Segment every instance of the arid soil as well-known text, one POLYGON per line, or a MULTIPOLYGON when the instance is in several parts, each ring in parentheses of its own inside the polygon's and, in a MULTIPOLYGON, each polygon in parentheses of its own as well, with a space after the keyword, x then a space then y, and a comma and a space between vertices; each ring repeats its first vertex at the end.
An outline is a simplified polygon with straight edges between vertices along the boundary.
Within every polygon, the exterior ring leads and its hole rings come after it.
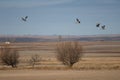
POLYGON ((72 70, 64 70, 66 71, 60 70, 7 70, 3 71, 4 70, 0 71, 0 80, 119 80, 120 78, 120 70, 109 70, 111 71, 105 70, 84 70, 80 71, 72 70))

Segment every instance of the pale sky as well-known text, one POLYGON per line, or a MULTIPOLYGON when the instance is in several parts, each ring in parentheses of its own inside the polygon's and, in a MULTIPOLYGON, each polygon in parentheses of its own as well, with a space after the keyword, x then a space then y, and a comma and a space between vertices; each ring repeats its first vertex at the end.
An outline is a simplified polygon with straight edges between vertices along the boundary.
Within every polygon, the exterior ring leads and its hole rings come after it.
POLYGON ((120 34, 120 0, 0 0, 0 34, 5 35, 28 35, 26 34, 35 35, 87 35, 106 34, 120 34), (101 25, 106 25, 106 29, 104 30, 101 29, 96 27, 96 23, 101 23, 101 25), (21 18, 21 17, 28 16, 28 18, 26 22, 22 21, 21 18), (79 24, 76 23, 76 18, 77 18, 82 22, 79 24))

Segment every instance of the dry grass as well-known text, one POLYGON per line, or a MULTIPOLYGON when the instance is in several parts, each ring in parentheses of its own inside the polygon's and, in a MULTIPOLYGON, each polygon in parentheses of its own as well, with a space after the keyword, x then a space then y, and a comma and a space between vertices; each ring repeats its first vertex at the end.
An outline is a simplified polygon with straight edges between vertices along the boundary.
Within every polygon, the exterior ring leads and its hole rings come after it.
POLYGON ((96 70, 100 70, 104 69, 109 70, 111 69, 118 70, 120 69, 120 58, 118 57, 101 57, 95 58, 97 57, 90 57, 92 58, 88 57, 90 58, 86 57, 88 58, 84 58, 80 61, 78 61, 80 62, 75 65, 74 64, 74 68, 82 70, 80 69, 87 69, 85 70, 91 69, 96 70))
MULTIPOLYGON (((82 58, 79 62, 74 65, 72 69, 81 70, 88 70, 92 69, 97 70, 105 69, 109 70, 112 69, 116 70, 120 70, 120 42, 104 42, 106 41, 101 42, 97 41, 99 42, 83 42, 79 43, 83 46, 83 54, 84 54, 82 58)), ((42 59, 42 61, 37 63, 37 64, 34 69, 36 69, 43 70, 41 69, 50 70, 68 70, 69 68, 65 67, 67 66, 62 65, 62 63, 56 60, 55 55, 56 54, 55 51, 54 51, 57 44, 56 42, 42 42, 40 43, 13 43, 10 45, 18 50, 19 50, 20 56, 20 64, 19 64, 17 69, 33 69, 29 64, 29 60, 31 55, 36 54, 40 55, 42 59)), ((11 69, 13 68, 1 65, 0 68, 0 70, 11 69)), ((3 45, 4 44, 0 44, 1 45, 3 45)))
MULTIPOLYGON (((106 57, 108 58, 104 57, 100 57, 102 58, 98 57, 99 58, 94 57, 95 58, 91 57, 85 57, 87 58, 82 58, 82 60, 81 60, 77 63, 71 68, 68 67, 63 65, 63 64, 55 59, 54 58, 50 60, 45 58, 40 62, 37 63, 33 69, 32 65, 31 67, 28 62, 22 62, 17 66, 19 67, 14 69, 17 70, 15 69, 19 70, 26 69, 30 69, 45 70, 67 70, 71 69, 76 70, 120 70, 120 58, 118 57, 106 57)), ((5 66, 1 66, 0 69, 1 70, 9 70, 13 69, 14 70, 13 68, 5 66)))

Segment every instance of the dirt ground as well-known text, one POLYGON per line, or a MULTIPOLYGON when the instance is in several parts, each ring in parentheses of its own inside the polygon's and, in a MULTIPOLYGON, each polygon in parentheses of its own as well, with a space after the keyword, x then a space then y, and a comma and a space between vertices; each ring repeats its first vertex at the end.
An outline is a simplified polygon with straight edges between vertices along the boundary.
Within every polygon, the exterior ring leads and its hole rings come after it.
POLYGON ((79 69, 79 71, 75 70, 64 70, 66 71, 62 70, 1 70, 0 73, 0 80, 120 80, 120 70, 109 70, 111 71, 107 70, 84 70, 80 71, 79 69))

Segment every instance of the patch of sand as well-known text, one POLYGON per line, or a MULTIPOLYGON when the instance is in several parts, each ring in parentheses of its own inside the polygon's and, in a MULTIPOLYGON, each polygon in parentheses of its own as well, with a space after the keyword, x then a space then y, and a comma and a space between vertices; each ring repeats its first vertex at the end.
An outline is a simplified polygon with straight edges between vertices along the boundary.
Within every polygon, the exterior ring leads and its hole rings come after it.
POLYGON ((66 71, 60 70, 4 70, 6 71, 2 70, 0 72, 0 80, 119 80, 120 78, 120 70, 109 70, 111 71, 105 70, 85 70, 81 71, 71 70, 64 70, 66 71))

